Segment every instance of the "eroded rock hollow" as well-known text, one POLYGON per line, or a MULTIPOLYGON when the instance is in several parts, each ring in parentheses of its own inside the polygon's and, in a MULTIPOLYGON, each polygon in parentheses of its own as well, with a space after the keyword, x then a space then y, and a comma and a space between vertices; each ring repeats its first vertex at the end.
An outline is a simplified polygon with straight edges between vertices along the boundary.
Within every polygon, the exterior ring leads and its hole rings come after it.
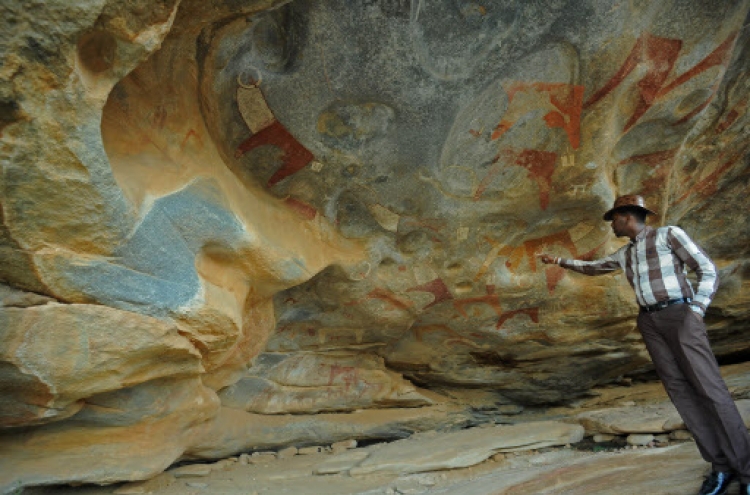
POLYGON ((139 480, 153 476, 180 459, 215 458, 261 448, 408 435, 412 431, 468 425, 479 416, 576 400, 592 387, 651 370, 635 324, 633 295, 623 276, 586 278, 537 262, 541 250, 565 257, 598 257, 622 245, 600 217, 619 194, 640 193, 659 215, 652 223, 681 225, 704 247, 720 269, 721 288, 706 318, 717 355, 731 360, 748 354, 750 229, 747 219, 750 78, 749 2, 555 0, 479 2, 456 0, 328 0, 3 2, 0 6, 0 158, 0 491, 30 484, 139 480))

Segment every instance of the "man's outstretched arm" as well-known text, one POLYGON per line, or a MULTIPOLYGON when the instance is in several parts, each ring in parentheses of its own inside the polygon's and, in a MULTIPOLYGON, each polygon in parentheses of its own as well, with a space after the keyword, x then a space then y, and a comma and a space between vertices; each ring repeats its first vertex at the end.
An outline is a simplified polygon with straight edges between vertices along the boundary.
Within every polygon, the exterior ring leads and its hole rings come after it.
POLYGON ((567 269, 583 274, 592 276, 597 275, 601 275, 621 269, 622 267, 620 260, 622 257, 622 248, 621 250, 598 260, 590 261, 586 261, 556 257, 553 257, 547 254, 543 254, 539 255, 542 262, 546 264, 557 264, 567 269))

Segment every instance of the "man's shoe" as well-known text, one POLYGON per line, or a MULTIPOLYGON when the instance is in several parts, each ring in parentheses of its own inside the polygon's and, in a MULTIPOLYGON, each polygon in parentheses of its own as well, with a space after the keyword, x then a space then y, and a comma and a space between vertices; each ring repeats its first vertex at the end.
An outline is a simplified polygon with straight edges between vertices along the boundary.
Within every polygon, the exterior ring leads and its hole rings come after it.
POLYGON ((726 495, 730 484, 733 478, 733 474, 728 472, 712 471, 706 478, 698 495, 726 495))

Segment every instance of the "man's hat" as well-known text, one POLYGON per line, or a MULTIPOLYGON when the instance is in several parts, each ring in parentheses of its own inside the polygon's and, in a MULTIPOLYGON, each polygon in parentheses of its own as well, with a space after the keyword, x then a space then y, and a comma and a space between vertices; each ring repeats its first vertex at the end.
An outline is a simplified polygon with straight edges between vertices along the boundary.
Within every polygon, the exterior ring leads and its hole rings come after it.
POLYGON ((624 209, 638 209, 644 211, 647 215, 656 213, 645 207, 643 197, 639 195, 624 195, 626 196, 621 196, 616 199, 612 208, 604 214, 603 219, 606 221, 611 221, 614 212, 624 209))

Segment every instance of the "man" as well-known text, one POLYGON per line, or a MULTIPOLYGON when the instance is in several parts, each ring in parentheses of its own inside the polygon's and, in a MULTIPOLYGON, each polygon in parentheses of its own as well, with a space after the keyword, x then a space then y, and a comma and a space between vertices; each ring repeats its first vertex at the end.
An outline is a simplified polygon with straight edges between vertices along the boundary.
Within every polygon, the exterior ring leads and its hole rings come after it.
POLYGON ((555 264, 586 275, 599 275, 622 269, 635 292, 636 300, 640 307, 637 323, 656 370, 670 398, 694 437, 703 458, 712 464, 712 471, 703 484, 698 495, 725 495, 733 478, 739 477, 741 494, 750 495, 750 436, 720 374, 718 366, 709 344, 703 318, 718 285, 716 270, 711 260, 678 226, 668 226, 655 229, 645 225, 647 215, 654 213, 645 207, 642 196, 630 195, 617 198, 612 209, 605 213, 604 220, 610 222, 616 237, 630 237, 630 242, 614 253, 596 261, 584 261, 556 258, 543 253, 540 257, 545 264, 555 264), (685 273, 687 267, 697 274, 697 286, 694 290, 685 273))

